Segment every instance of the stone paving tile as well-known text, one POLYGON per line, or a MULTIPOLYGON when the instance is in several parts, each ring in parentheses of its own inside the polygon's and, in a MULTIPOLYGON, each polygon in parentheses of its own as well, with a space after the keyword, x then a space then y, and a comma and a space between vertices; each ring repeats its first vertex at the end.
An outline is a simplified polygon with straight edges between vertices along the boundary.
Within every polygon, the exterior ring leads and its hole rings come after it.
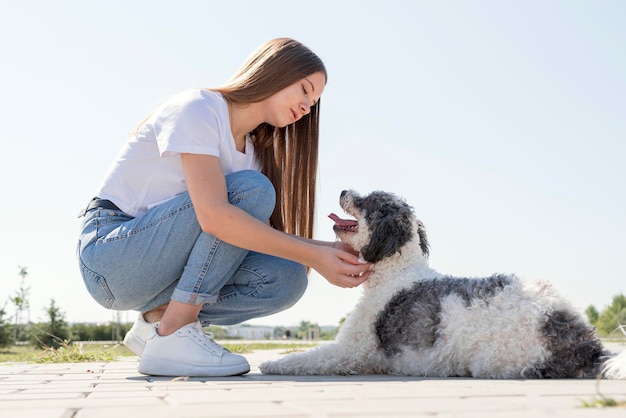
POLYGON ((338 417, 476 417, 503 416, 507 418, 520 416, 589 417, 626 417, 626 408, 605 408, 601 410, 583 408, 583 402, 592 402, 598 394, 626 402, 626 381, 562 380, 520 380, 432 379, 390 376, 263 376, 258 370, 258 363, 284 355, 279 350, 254 352, 248 356, 252 370, 245 376, 218 378, 175 378, 143 376, 137 372, 138 358, 128 358, 118 362, 66 364, 0 364, 0 418, 15 418, 67 418, 124 417, 143 418, 178 417, 315 418, 338 417))

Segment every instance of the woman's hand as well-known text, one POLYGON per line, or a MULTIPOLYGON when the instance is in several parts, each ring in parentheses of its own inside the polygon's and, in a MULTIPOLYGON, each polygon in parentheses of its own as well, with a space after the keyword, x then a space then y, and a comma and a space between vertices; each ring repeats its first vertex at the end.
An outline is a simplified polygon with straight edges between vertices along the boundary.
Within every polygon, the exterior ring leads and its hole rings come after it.
MULTIPOLYGON (((352 249, 350 245, 345 243, 341 241, 335 241, 331 243, 331 247, 338 249, 351 253, 358 257, 359 256, 359 252, 352 249)), ((362 258, 361 261, 363 261, 362 258)))
POLYGON ((369 278, 371 271, 372 264, 368 263, 361 259, 351 250, 347 252, 348 247, 342 243, 334 243, 333 246, 318 246, 318 256, 315 261, 311 266, 330 283, 339 287, 346 288, 353 288, 360 285, 369 278))

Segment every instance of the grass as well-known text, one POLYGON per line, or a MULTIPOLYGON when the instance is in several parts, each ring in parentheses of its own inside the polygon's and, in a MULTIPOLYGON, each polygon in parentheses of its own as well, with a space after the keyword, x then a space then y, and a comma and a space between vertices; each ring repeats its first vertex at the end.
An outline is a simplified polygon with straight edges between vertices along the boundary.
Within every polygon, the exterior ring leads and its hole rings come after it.
POLYGON ((301 351, 315 347, 319 344, 315 343, 311 343, 305 342, 301 343, 291 342, 273 342, 270 341, 266 342, 234 343, 220 342, 222 346, 234 353, 243 354, 251 352, 251 351, 266 350, 285 349, 284 353, 288 353, 297 351, 301 351))
MULTIPOLYGON (((48 347, 41 349, 31 345, 11 346, 0 349, 0 362, 22 362, 45 363, 72 363, 85 362, 114 361, 122 357, 135 355, 122 344, 110 343, 72 343, 64 341, 58 349, 48 347)), ((259 350, 285 349, 285 353, 296 351, 300 351, 312 348, 319 344, 306 342, 269 342, 223 342, 222 345, 234 353, 243 354, 259 350)))
POLYGON ((597 378, 596 381, 596 394, 592 401, 581 401, 584 408, 596 408, 619 407, 626 408, 626 401, 617 401, 613 398, 609 398, 600 393, 600 387, 601 379, 597 378))
POLYGON ((0 350, 0 362, 24 362, 49 363, 107 361, 113 361, 122 356, 130 356, 135 355, 123 346, 115 343, 105 344, 72 344, 65 341, 59 348, 55 349, 50 347, 46 347, 42 349, 31 345, 14 346, 6 347, 0 350))
POLYGON ((618 407, 626 407, 626 401, 619 402, 611 398, 607 398, 601 395, 601 396, 589 402, 587 401, 582 401, 583 407, 586 408, 597 408, 618 407))

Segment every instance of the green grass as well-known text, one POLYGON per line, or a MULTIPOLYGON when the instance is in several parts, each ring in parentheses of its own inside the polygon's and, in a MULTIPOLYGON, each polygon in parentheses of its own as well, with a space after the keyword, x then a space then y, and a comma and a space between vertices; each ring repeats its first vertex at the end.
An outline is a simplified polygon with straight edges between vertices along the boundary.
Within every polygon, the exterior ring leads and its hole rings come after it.
POLYGON ((581 400, 583 408, 600 408, 617 407, 626 408, 626 401, 618 401, 612 398, 608 398, 601 393, 600 390, 601 379, 597 378, 596 381, 596 394, 591 401, 587 401, 581 400))
POLYGON ((618 407, 626 407, 626 401, 619 402, 611 398, 607 398, 602 396, 602 397, 595 399, 592 401, 582 401, 583 407, 586 408, 597 408, 618 407))
MULTIPOLYGON (((109 361, 114 361, 122 357, 135 355, 122 344, 111 343, 105 344, 98 343, 74 344, 64 342, 58 349, 48 348, 40 349, 32 345, 14 346, 0 348, 0 362, 22 362, 45 363, 66 363, 109 361)), ((275 342, 269 341, 267 342, 221 342, 224 347, 235 353, 244 354, 252 351, 263 350, 285 349, 285 352, 301 351, 315 347, 317 343, 275 342)))
POLYGON ((317 346, 319 344, 305 342, 301 343, 289 342, 273 342, 270 341, 266 342, 238 343, 219 342, 223 346, 234 353, 243 354, 251 352, 251 351, 266 350, 285 349, 285 353, 306 350, 317 346))
POLYGON ((0 350, 0 362, 24 362, 47 363, 80 362, 105 361, 112 361, 123 356, 130 356, 135 355, 122 345, 112 343, 110 344, 79 344, 63 343, 57 350, 50 347, 41 349, 32 345, 16 346, 6 347, 0 350))
POLYGON ((18 362, 27 361, 31 359, 34 352, 33 347, 29 346, 9 346, 7 347, 0 348, 0 362, 18 362))

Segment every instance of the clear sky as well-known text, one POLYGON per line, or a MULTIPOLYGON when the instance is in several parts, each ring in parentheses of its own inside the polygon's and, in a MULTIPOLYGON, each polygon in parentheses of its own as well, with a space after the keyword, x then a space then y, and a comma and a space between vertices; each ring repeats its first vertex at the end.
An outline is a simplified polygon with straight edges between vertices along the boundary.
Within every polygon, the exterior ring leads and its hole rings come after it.
MULTIPOLYGON (((82 284, 75 257, 79 209, 85 206, 129 132, 161 99, 186 88, 218 86, 228 79, 251 51, 270 38, 289 36, 306 44, 323 59, 330 74, 322 105, 317 239, 334 239, 327 213, 339 212, 339 191, 350 188, 363 192, 386 190, 406 197, 426 226, 431 244, 431 265, 441 272, 471 277, 507 272, 550 280, 583 311, 590 303, 601 309, 626 290, 626 1, 337 1, 293 2, 270 0, 256 1, 13 0, 0 5, 0 220, 0 307, 19 286, 18 266, 28 267, 27 283, 31 288, 31 321, 44 319, 44 308, 53 297, 71 321, 108 321, 114 316, 91 299, 82 284)), ((313 273, 306 296, 291 310, 250 323, 288 326, 304 320, 335 326, 359 299, 360 289, 341 290, 313 273)), ((136 313, 125 313, 123 319, 134 320, 136 313)))

